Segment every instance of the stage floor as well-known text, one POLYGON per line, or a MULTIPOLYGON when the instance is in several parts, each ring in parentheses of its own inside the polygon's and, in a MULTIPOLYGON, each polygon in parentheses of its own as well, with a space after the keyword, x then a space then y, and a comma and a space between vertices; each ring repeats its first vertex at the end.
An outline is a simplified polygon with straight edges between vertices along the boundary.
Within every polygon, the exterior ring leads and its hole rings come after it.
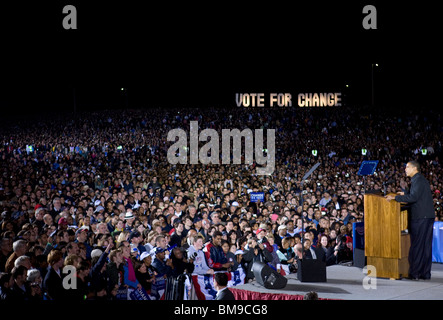
POLYGON ((363 269, 351 266, 336 265, 327 267, 327 282, 315 283, 301 282, 297 280, 296 274, 287 275, 288 281, 287 286, 283 289, 277 290, 267 289, 260 285, 254 281, 250 283, 238 286, 235 288, 257 292, 274 293, 278 293, 303 295, 308 292, 313 291, 317 292, 319 298, 353 300, 443 300, 443 264, 433 263, 431 275, 431 280, 423 280, 415 281, 406 279, 396 280, 392 280, 381 278, 373 279, 368 283, 366 276, 363 272, 363 269), (375 288, 365 289, 363 284, 369 284, 375 288))

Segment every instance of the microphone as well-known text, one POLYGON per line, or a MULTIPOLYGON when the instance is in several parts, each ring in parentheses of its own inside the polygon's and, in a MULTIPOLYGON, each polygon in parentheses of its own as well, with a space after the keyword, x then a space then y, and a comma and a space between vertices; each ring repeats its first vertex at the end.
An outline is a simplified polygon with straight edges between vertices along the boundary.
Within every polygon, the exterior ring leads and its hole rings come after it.
POLYGON ((394 179, 390 179, 390 180, 384 182, 383 185, 388 185, 393 183, 396 181, 394 179))
POLYGON ((384 182, 383 184, 384 188, 384 196, 386 196, 387 192, 387 185, 394 183, 396 181, 393 179, 389 179, 389 180, 384 182))

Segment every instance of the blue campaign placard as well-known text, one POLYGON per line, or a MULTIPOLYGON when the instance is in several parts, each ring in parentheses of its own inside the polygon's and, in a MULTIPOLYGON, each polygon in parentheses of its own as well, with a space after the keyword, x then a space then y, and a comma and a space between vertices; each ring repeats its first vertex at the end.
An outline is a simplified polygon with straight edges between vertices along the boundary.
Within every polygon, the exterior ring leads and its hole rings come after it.
POLYGON ((253 202, 261 201, 262 203, 264 200, 264 192, 254 192, 250 193, 250 201, 253 202))
POLYGON ((373 160, 369 161, 363 161, 361 165, 357 174, 361 176, 364 176, 371 175, 374 173, 379 161, 377 160, 373 160))

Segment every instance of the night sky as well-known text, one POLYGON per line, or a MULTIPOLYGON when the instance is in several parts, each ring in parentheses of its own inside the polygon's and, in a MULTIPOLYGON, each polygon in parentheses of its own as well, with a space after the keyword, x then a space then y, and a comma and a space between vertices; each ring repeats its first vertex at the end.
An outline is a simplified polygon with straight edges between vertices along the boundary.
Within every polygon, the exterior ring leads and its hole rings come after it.
POLYGON ((379 64, 374 73, 376 101, 379 106, 417 106, 411 94, 417 88, 413 74, 423 75, 432 58, 434 43, 426 40, 433 30, 431 24, 410 24, 406 18, 413 14, 419 16, 423 10, 405 6, 388 6, 379 2, 373 2, 377 9, 377 30, 365 30, 362 26, 364 4, 355 1, 343 4, 277 5, 263 5, 223 7, 173 6, 169 4, 157 7, 102 3, 98 5, 69 3, 76 6, 78 13, 78 30, 64 30, 62 26, 62 4, 50 1, 27 6, 27 11, 17 5, 8 10, 1 22, 4 52, 0 103, 2 114, 31 112, 86 110, 133 108, 234 106, 236 92, 312 92, 339 91, 344 93, 350 104, 366 105, 371 103, 371 67, 374 62, 379 64), (416 51, 425 47, 431 54, 417 65, 416 51))

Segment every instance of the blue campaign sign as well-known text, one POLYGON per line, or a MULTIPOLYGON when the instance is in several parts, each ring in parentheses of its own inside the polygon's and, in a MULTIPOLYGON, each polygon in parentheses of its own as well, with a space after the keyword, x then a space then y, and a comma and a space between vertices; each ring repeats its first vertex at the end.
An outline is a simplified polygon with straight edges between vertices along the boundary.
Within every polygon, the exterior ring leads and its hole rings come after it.
POLYGON ((250 201, 253 202, 261 201, 262 203, 264 200, 264 192, 254 192, 250 193, 250 201))
POLYGON ((365 176, 374 174, 374 173, 379 161, 378 160, 375 160, 371 161, 363 161, 361 165, 357 174, 361 176, 365 176))
POLYGON ((146 289, 141 288, 140 289, 136 289, 131 292, 130 295, 131 300, 151 300, 151 299, 145 290, 146 289))

